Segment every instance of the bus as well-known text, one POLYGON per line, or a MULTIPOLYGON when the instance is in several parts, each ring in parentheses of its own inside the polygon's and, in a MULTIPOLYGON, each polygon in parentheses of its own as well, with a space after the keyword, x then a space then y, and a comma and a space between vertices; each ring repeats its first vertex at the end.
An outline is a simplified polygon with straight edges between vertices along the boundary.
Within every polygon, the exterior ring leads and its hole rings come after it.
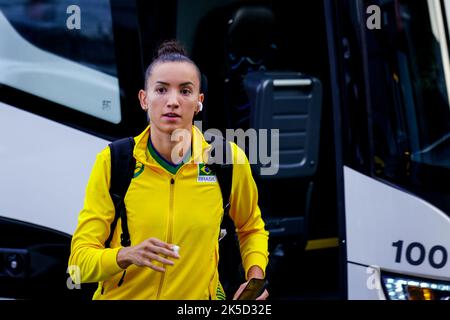
MULTIPOLYGON (((278 139, 276 173, 269 175, 260 174, 266 166, 258 159, 251 167, 259 192, 259 204, 269 234, 269 264, 266 271, 271 299, 450 300, 450 102, 450 79, 449 40, 450 0, 331 0, 309 1, 265 0, 129 0, 33 0, 0 1, 0 297, 28 299, 50 297, 90 299, 97 284, 76 284, 68 276, 70 242, 83 202, 85 188, 96 154, 115 139, 139 134, 147 125, 146 115, 140 108, 137 93, 144 83, 144 73, 159 42, 168 39, 178 39, 201 70, 205 95, 204 110, 194 119, 205 130, 265 130, 278 139)), ((231 293, 238 282, 226 279, 231 293)), ((233 270, 242 279, 242 269, 233 270)))

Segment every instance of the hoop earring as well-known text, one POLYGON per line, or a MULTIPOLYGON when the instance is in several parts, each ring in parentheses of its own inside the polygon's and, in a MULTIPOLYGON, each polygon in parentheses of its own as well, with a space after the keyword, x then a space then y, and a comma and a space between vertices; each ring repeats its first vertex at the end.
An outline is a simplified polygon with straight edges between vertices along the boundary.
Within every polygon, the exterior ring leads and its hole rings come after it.
POLYGON ((202 111, 203 107, 202 101, 201 103, 200 101, 198 102, 199 112, 202 111))

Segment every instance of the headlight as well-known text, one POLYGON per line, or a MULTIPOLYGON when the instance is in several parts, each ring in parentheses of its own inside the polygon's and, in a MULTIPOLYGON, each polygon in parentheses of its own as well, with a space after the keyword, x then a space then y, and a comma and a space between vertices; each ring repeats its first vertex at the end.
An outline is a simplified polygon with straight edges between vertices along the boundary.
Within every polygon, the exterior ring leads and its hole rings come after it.
POLYGON ((389 273, 383 273, 382 271, 381 277, 384 291, 388 300, 450 300, 450 282, 438 281, 427 279, 389 273))

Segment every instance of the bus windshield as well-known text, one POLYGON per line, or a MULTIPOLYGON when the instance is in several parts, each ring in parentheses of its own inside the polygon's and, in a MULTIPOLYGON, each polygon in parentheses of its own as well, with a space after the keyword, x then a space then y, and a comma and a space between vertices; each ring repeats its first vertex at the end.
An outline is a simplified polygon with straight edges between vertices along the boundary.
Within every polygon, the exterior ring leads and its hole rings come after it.
POLYGON ((383 15, 383 22, 380 30, 365 30, 367 48, 369 105, 373 151, 374 175, 415 192, 432 192, 441 196, 448 194, 450 187, 439 182, 450 175, 450 64, 448 47, 447 12, 450 8, 442 2, 432 0, 420 1, 394 0, 390 1, 376 1, 383 15))
MULTIPOLYGON (((448 30, 444 30, 445 14, 437 1, 428 1, 428 17, 421 13, 419 4, 401 4, 400 9, 405 31, 405 53, 407 54, 408 64, 403 72, 410 75, 409 83, 403 86, 406 88, 411 86, 412 92, 405 92, 405 95, 412 94, 410 103, 411 115, 406 118, 407 124, 412 130, 410 135, 411 157, 413 161, 425 163, 430 165, 450 168, 450 107, 448 94, 450 86, 450 64, 447 39, 448 30), (422 15, 422 22, 418 19, 422 15), (425 22, 429 17, 429 23, 425 22)), ((402 84, 402 76, 399 80, 402 84)))

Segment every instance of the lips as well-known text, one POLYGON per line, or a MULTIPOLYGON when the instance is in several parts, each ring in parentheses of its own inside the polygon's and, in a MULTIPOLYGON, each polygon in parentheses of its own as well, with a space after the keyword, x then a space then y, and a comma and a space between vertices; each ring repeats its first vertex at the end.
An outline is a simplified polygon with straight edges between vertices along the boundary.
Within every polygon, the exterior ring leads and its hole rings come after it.
POLYGON ((181 116, 175 113, 166 113, 162 115, 165 117, 172 118, 180 118, 181 116))

